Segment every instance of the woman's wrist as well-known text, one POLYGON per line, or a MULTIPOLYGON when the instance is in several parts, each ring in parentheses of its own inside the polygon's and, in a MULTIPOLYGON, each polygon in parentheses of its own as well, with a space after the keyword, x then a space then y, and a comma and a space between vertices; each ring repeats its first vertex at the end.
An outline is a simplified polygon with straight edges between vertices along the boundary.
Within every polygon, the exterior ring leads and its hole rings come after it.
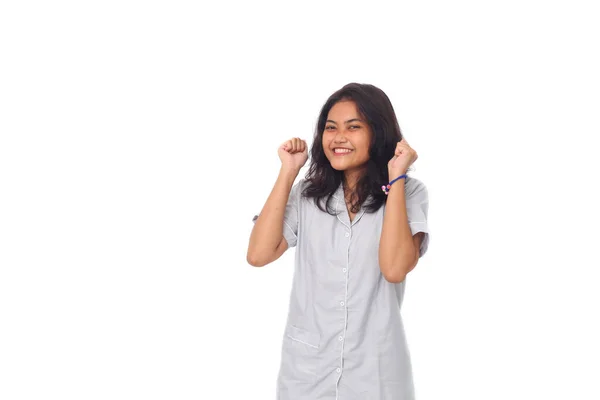
POLYGON ((407 173, 407 171, 389 171, 388 169, 388 176, 390 181, 400 176, 408 174, 407 173))
POLYGON ((299 173, 299 169, 298 169, 291 167, 281 166, 279 173, 279 175, 288 178, 295 179, 299 173))
MULTIPOLYGON (((402 174, 398 176, 397 176, 390 180, 390 181, 387 185, 383 185, 382 188, 383 192, 387 195, 393 186, 399 184, 399 181, 403 181, 407 176, 406 174, 402 174)), ((389 175, 391 179, 394 176, 390 174, 389 175)), ((402 182, 401 185, 404 186, 402 182)))

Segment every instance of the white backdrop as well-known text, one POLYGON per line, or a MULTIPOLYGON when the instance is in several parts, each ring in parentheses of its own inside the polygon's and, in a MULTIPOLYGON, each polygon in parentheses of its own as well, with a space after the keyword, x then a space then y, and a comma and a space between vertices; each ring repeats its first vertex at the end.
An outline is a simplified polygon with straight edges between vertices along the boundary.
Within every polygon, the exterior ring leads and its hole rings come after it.
POLYGON ((418 399, 600 399, 600 338, 598 156, 600 95, 599 26, 591 1, 482 1, 366 3, 336 2, 233 2, 217 5, 175 1, 3 2, 0 11, 0 399, 273 399, 292 276, 294 249, 263 269, 249 266, 245 259, 252 217, 261 210, 280 168, 276 148, 286 139, 297 135, 311 142, 319 109, 330 94, 348 82, 372 83, 388 93, 404 134, 419 155, 414 174, 430 189, 430 250, 408 277, 403 313, 412 358, 418 399))

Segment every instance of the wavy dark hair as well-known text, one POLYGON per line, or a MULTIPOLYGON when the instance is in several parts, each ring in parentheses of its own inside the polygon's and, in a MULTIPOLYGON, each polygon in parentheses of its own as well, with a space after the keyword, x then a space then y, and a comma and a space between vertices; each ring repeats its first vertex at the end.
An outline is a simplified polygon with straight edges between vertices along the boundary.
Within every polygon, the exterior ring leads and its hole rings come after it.
POLYGON ((369 126, 373 134, 369 148, 369 159, 362 175, 357 182, 352 204, 351 212, 358 212, 360 208, 364 206, 365 212, 376 212, 386 201, 387 197, 380 187, 389 181, 387 164, 394 155, 397 143, 402 140, 402 134, 391 102, 386 94, 380 89, 370 84, 349 83, 331 95, 322 107, 318 119, 310 152, 311 156, 310 166, 305 178, 307 183, 302 193, 306 198, 313 198, 318 208, 333 215, 329 206, 334 194, 344 178, 344 172, 336 170, 332 167, 324 152, 322 140, 328 114, 331 108, 339 101, 350 100, 355 102, 361 116, 369 126), (373 195, 371 201, 367 202, 369 195, 373 195), (321 200, 326 200, 324 207, 321 200))

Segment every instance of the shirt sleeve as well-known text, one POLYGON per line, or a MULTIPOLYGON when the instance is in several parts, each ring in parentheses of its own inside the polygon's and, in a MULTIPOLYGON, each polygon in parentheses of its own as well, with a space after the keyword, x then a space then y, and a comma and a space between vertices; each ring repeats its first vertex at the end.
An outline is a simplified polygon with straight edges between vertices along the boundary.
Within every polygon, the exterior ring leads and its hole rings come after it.
MULTIPOLYGON (((304 181, 305 180, 301 180, 292 186, 284 214, 283 235, 287 242, 289 247, 295 247, 297 243, 299 222, 299 207, 301 195, 301 187, 304 181)), ((254 224, 258 218, 258 215, 254 215, 253 222, 254 224)))
POLYGON ((421 244, 419 257, 422 257, 427 251, 429 244, 429 231, 427 219, 428 213, 428 207, 429 201, 427 188, 421 181, 415 180, 416 184, 414 188, 407 196, 406 202, 408 222, 413 237, 417 232, 424 232, 424 236, 421 244))

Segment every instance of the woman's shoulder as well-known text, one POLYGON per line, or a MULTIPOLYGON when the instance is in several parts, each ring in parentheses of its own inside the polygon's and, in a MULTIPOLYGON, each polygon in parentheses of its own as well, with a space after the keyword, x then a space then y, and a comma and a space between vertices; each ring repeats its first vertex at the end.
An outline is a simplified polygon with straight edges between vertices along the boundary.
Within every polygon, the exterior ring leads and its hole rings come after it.
POLYGON ((406 185, 408 186, 410 185, 411 187, 418 188, 426 187, 425 183, 421 180, 412 176, 408 175, 407 176, 406 181, 406 185))
POLYGON ((300 198, 304 197, 302 194, 308 185, 308 181, 304 178, 300 178, 300 179, 296 181, 292 188, 292 192, 293 192, 300 198))
MULTIPOLYGON (((306 194, 304 190, 308 189, 312 182, 308 179, 304 178, 298 180, 295 185, 296 191, 300 205, 308 210, 311 210, 318 214, 330 214, 323 210, 330 209, 336 210, 335 209, 338 203, 339 189, 334 193, 331 196, 327 195, 320 197, 318 197, 313 194, 306 194), (329 199, 329 207, 327 205, 329 199)), ((314 190, 314 187, 310 188, 314 190)))
POLYGON ((292 193, 296 196, 296 201, 303 205, 308 202, 309 198, 305 195, 305 191, 309 185, 311 183, 305 178, 300 178, 294 185, 292 189, 292 193))
POLYGON ((415 177, 407 176, 405 184, 405 189, 406 197, 409 198, 418 196, 419 197, 427 197, 428 192, 426 184, 421 180, 415 177))

